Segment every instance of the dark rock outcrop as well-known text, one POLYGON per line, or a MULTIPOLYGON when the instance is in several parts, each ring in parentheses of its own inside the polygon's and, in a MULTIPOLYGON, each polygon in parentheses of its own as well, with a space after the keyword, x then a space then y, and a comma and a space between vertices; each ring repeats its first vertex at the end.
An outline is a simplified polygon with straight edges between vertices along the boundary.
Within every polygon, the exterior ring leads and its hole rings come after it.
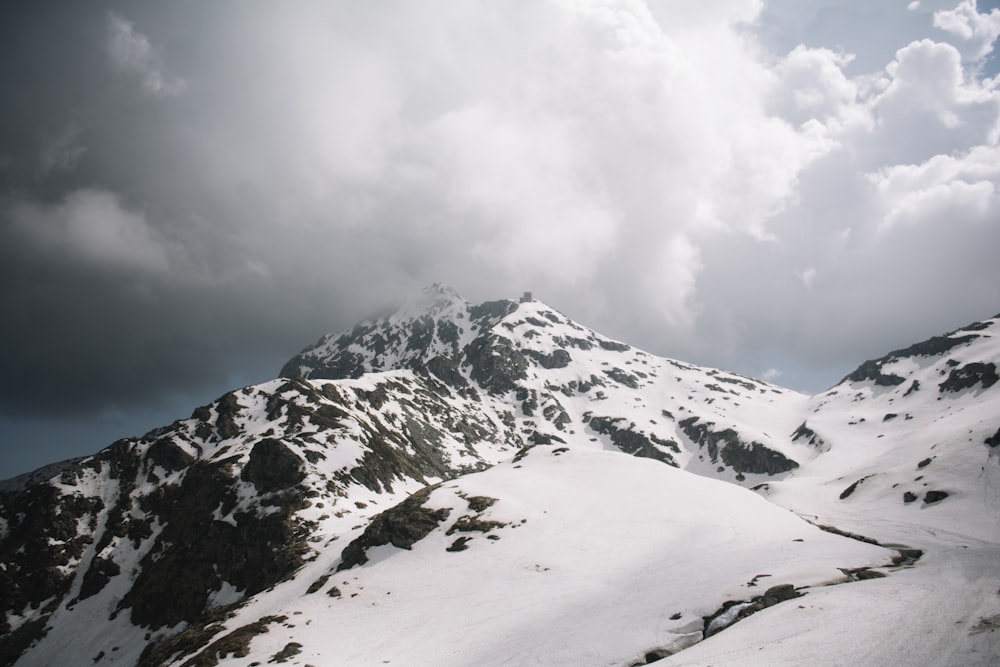
POLYGON ((64 569, 81 558, 85 548, 93 539, 91 533, 78 531, 81 522, 94 528, 94 518, 104 505, 99 498, 61 494, 50 484, 37 484, 17 494, 0 494, 0 514, 7 519, 6 531, 0 546, 0 595, 0 664, 12 664, 30 644, 44 634, 47 620, 69 590, 74 574, 64 569), (7 619, 8 615, 35 617, 12 631, 7 619))
POLYGON ((437 485, 417 492, 399 504, 381 513, 372 519, 362 534, 345 547, 341 555, 341 562, 337 568, 338 572, 358 565, 362 565, 368 561, 367 550, 376 546, 391 544, 399 548, 408 550, 449 517, 450 510, 445 508, 439 509, 431 509, 423 506, 437 485))
POLYGON ((995 384, 1000 378, 997 373, 996 365, 991 362, 972 362, 951 370, 948 378, 939 385, 939 392, 955 392, 981 385, 983 389, 987 389, 995 384))
POLYGON ((849 381, 859 383, 867 381, 873 381, 875 385, 889 387, 898 385, 905 382, 905 378, 899 376, 891 373, 883 373, 881 369, 888 362, 885 360, 867 360, 854 371, 841 380, 841 383, 849 381))
POLYGON ((527 377, 528 362, 523 354, 506 338, 494 335, 478 337, 464 349, 465 360, 463 365, 470 366, 470 376, 473 381, 493 395, 502 395, 516 389, 519 381, 527 377))
POLYGON ((656 459, 674 467, 678 467, 676 461, 670 453, 664 450, 670 450, 677 454, 681 452, 676 442, 659 438, 653 434, 647 435, 635 430, 632 423, 623 428, 617 424, 623 420, 619 418, 595 416, 590 418, 588 423, 594 431, 609 436, 613 444, 624 452, 635 456, 656 459))
POLYGON ((227 473, 225 465, 197 462, 189 467, 181 484, 165 486, 142 500, 142 508, 164 525, 153 546, 143 559, 138 577, 118 608, 131 610, 132 621, 139 626, 155 628, 196 621, 208 610, 211 593, 221 590, 224 580, 248 596, 261 591, 292 573, 300 565, 307 548, 305 526, 291 514, 304 503, 299 496, 287 495, 277 509, 261 514, 251 511, 236 511, 237 498, 232 477, 227 473), (230 520, 216 519, 232 515, 230 520))
POLYGON ((741 440, 737 432, 730 428, 715 431, 713 422, 700 422, 699 417, 692 417, 679 421, 678 425, 691 441, 700 447, 706 449, 711 461, 715 464, 721 458, 724 463, 738 473, 766 474, 773 475, 787 472, 800 466, 797 462, 757 442, 746 443, 741 440))
POLYGON ((858 487, 861 484, 875 475, 869 475, 855 481, 841 492, 839 499, 843 500, 851 496, 858 487))
POLYGON ((542 367, 548 369, 566 368, 571 363, 571 356, 566 350, 560 349, 555 349, 552 353, 548 354, 529 349, 525 349, 524 353, 536 361, 542 367))
POLYGON ((829 451, 829 445, 813 430, 804 421, 792 434, 792 442, 798 442, 804 439, 807 444, 814 447, 820 451, 829 451))
POLYGON ((939 502, 945 499, 949 496, 948 492, 937 490, 932 490, 927 492, 924 496, 924 502, 927 504, 931 504, 939 502))
POLYGON ((305 477, 301 459, 283 443, 273 438, 264 438, 256 443, 250 453, 249 460, 240 474, 240 478, 253 484, 261 494, 286 489, 300 483, 305 477))
MULTIPOLYGON (((892 352, 878 359, 866 361, 854 371, 842 379, 838 384, 850 381, 855 382, 873 381, 876 385, 890 387, 904 383, 906 379, 894 374, 881 372, 884 366, 901 359, 920 356, 925 357, 940 356, 979 337, 979 334, 969 333, 962 335, 955 335, 962 332, 979 330, 985 327, 980 323, 976 323, 942 336, 935 336, 926 340, 892 352)), ((915 385, 908 390, 907 394, 916 390, 915 385)))

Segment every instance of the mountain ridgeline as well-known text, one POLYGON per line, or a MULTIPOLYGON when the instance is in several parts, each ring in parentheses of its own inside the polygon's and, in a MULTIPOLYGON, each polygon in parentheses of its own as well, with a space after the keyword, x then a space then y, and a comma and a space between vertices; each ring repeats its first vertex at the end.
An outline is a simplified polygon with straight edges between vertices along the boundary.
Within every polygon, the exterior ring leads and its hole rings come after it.
MULTIPOLYGON (((808 576, 790 560, 786 592, 895 562, 891 551, 818 530, 781 507, 821 518, 831 508, 861 516, 871 512, 932 527, 954 525, 955 517, 984 512, 971 490, 1000 452, 1000 318, 993 318, 864 363, 834 388, 812 397, 739 375, 661 358, 602 336, 526 295, 520 299, 469 304, 448 287, 435 284, 391 314, 323 338, 287 362, 276 380, 230 392, 186 418, 141 436, 118 441, 96 454, 0 483, 0 664, 203 665, 281 662, 323 664, 382 664, 374 653, 354 656, 335 642, 318 646, 307 628, 315 614, 341 614, 365 597, 363 582, 387 588, 378 605, 404 605, 408 589, 364 579, 406 563, 389 554, 420 554, 438 539, 443 547, 420 562, 433 573, 478 566, 475 553, 515 548, 501 563, 513 568, 509 581, 546 572, 544 561, 578 538, 572 520, 593 494, 604 494, 587 518, 613 510, 628 515, 587 526, 587 544, 616 541, 616 555, 635 539, 652 540, 677 512, 701 526, 783 525, 782 544, 805 542, 800 558, 818 568, 808 576), (548 539, 540 527, 564 536, 547 554, 524 555, 548 539), (621 519, 635 522, 636 532, 601 536, 621 519), (743 504, 759 518, 727 518, 743 504), (826 558, 841 558, 849 568, 831 567, 826 558), (514 479, 532 479, 532 490, 514 479)), ((717 633, 725 625, 779 600, 751 594, 726 623, 717 620, 736 583, 701 584, 696 598, 677 598, 671 640, 645 647, 626 630, 595 653, 611 664, 665 657, 717 633)), ((447 660, 399 630, 414 652, 404 664, 492 664, 500 659, 447 660)), ((540 665, 555 651, 528 630, 507 629, 540 665)), ((744 566, 762 568, 776 559, 761 545, 744 566)), ((978 540, 998 540, 996 522, 970 527, 978 540)), ((544 591, 556 598, 579 584, 568 578, 544 591)), ((746 581, 761 573, 738 570, 732 581, 746 581)))

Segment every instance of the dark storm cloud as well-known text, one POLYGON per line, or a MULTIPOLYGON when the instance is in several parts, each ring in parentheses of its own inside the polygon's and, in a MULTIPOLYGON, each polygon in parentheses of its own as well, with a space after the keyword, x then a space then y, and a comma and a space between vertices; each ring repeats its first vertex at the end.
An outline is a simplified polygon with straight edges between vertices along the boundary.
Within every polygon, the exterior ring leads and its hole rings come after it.
MULTIPOLYGON (((236 385, 268 379, 301 347, 431 282, 446 281, 471 300, 512 296, 528 290, 586 324, 656 352, 819 390, 864 358, 1000 309, 993 291, 1000 275, 984 249, 998 246, 997 89, 983 77, 997 16, 954 2, 873 9, 861 0, 831 0, 807 11, 797 3, 721 0, 710 5, 625 0, 591 3, 338 3, 294 2, 69 3, 57 10, 37 3, 7 3, 0 18, 0 208, 1 416, 4 447, 63 442, 77 432, 129 435, 171 420, 236 385)), ((90 439, 80 453, 104 444, 90 439)))

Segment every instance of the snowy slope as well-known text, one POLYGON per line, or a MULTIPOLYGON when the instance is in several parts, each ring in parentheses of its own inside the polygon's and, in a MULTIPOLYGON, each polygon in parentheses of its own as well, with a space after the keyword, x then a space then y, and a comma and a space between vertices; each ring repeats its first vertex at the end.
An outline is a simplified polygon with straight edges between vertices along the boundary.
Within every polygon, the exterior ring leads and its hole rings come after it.
POLYGON ((865 363, 830 391, 811 397, 730 373, 660 358, 600 335, 529 297, 471 305, 447 287, 435 284, 389 315, 324 338, 285 364, 281 379, 237 390, 144 437, 119 441, 96 455, 0 483, 0 664, 46 665, 78 660, 97 665, 327 664, 643 664, 699 642, 668 659, 670 664, 914 664, 993 664, 1000 653, 1000 519, 1000 319, 994 318, 865 363), (906 617, 889 642, 878 629, 906 617), (858 640, 830 657, 846 635, 858 640), (807 595, 783 601, 795 588, 807 595))
POLYGON ((840 667, 863 665, 948 665, 958 667, 990 667, 999 663, 1000 648, 1000 546, 942 532, 934 536, 914 528, 912 538, 928 550, 914 567, 898 571, 885 578, 860 581, 848 585, 814 589, 797 604, 781 604, 747 619, 700 644, 656 663, 660 666, 748 665, 787 666, 818 664, 840 667))
MULTIPOLYGON (((310 576, 285 585, 242 610, 225 624, 228 633, 279 613, 287 618, 251 641, 251 655, 269 658, 292 646, 300 663, 359 665, 628 665, 654 651, 673 651, 701 639, 705 620, 728 599, 749 600, 780 584, 811 588, 847 579, 841 569, 890 564, 893 552, 822 531, 739 487, 688 474, 655 462, 587 448, 536 446, 514 461, 434 487, 421 501, 430 530, 407 549, 380 543, 397 536, 391 529, 380 539, 358 537, 340 553, 332 548, 309 567, 310 576), (353 545, 366 543, 365 562, 341 569, 355 561, 353 545)), ((394 525, 398 534, 417 522, 411 507, 394 525)), ((245 660, 231 656, 218 664, 245 664, 245 660)), ((192 656, 183 654, 169 664, 182 664, 192 656)), ((214 660, 223 653, 206 647, 214 660)))
POLYGON ((876 514, 883 520, 950 531, 992 542, 1000 542, 1000 378, 996 367, 1000 359, 1000 319, 993 318, 890 354, 879 360, 867 362, 831 390, 812 398, 805 424, 817 440, 829 443, 829 448, 792 479, 770 483, 768 493, 773 502, 807 513, 828 516, 860 517, 867 522, 876 514))
POLYGON ((802 436, 820 442, 824 452, 798 474, 760 489, 769 500, 809 518, 879 539, 884 544, 901 543, 924 552, 914 567, 885 578, 813 592, 804 608, 786 605, 774 608, 661 663, 665 665, 800 665, 804 655, 830 665, 994 665, 1000 662, 1000 407, 1000 387, 996 376, 1000 355, 1000 316, 868 361, 838 385, 812 399, 802 436))

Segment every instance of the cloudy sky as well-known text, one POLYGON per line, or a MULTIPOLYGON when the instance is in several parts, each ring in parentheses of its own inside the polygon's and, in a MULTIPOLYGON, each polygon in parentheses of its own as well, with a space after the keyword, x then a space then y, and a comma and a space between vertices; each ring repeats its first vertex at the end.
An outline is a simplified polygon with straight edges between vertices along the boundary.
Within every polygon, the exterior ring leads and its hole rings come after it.
POLYGON ((517 296, 525 290, 582 323, 661 355, 737 371, 811 393, 829 387, 864 359, 1000 312, 1000 64, 997 0, 715 0, 710 2, 605 0, 378 2, 287 1, 45 2, 10 0, 0 12, 0 479, 181 418, 231 388, 269 379, 301 348, 435 281, 447 282, 471 301, 517 296))

